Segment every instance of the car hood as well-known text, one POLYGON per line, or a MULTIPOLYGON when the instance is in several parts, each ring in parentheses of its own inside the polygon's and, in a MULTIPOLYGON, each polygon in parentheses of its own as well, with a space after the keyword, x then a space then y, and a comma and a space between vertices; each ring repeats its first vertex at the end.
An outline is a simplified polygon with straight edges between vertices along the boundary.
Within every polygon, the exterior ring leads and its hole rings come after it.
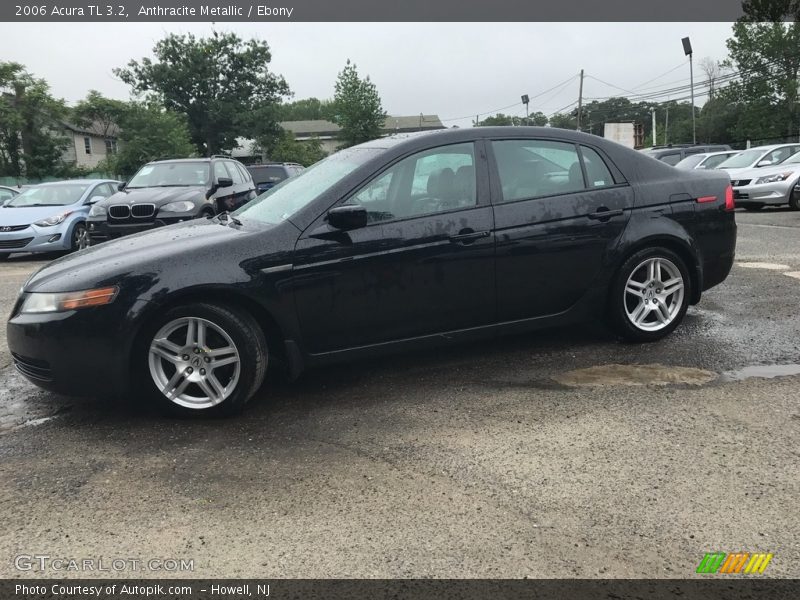
POLYGON ((732 179, 755 179, 768 175, 789 172, 800 173, 800 164, 787 164, 783 165, 779 164, 774 166, 748 169, 736 169, 737 173, 736 177, 731 176, 732 179))
POLYGON ((205 260, 228 253, 227 246, 247 236, 252 236, 270 227, 266 225, 252 226, 240 226, 223 224, 218 219, 198 219, 163 227, 114 240, 65 256, 50 263, 34 274, 24 285, 24 291, 55 292, 76 291, 115 284, 132 273, 158 273, 166 260, 176 268, 190 260, 205 260))
POLYGON ((107 206, 113 204, 153 203, 158 207, 171 202, 177 201, 194 200, 205 197, 205 188, 201 186, 187 186, 183 187, 159 187, 127 189, 116 193, 102 201, 101 204, 107 206))
POLYGON ((5 226, 27 225, 39 220, 71 210, 76 210, 82 207, 79 205, 68 205, 64 206, 17 207, 7 207, 0 209, 0 227, 5 226))

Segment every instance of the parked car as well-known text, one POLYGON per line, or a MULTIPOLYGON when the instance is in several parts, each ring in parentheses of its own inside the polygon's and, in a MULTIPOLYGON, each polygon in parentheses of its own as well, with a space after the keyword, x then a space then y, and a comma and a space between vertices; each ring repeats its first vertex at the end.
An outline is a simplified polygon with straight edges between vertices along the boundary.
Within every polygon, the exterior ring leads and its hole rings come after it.
POLYGON ((16 188, 5 186, 0 186, 0 207, 2 207, 10 200, 20 193, 20 190, 16 188))
POLYGON ((800 150, 800 144, 780 144, 776 145, 761 146, 745 150, 721 163, 718 168, 726 171, 732 180, 740 178, 744 172, 753 169, 773 166, 779 164, 800 150))
POLYGON ((675 167, 681 169, 714 169, 727 159, 739 153, 741 151, 733 150, 727 150, 727 151, 693 154, 686 157, 676 164, 675 167))
POLYGON ((256 196, 254 184, 248 170, 240 162, 224 157, 181 159, 155 161, 144 165, 129 182, 120 185, 119 192, 92 207, 87 223, 92 244, 161 226, 192 219, 212 216, 221 212, 234 210, 256 196))
POLYGON ((276 162, 253 165, 248 165, 247 168, 250 173, 255 184, 257 193, 262 193, 286 179, 300 173, 304 170, 303 166, 297 163, 282 163, 276 162))
POLYGON ((788 204, 793 210, 800 210, 800 198, 795 191, 800 180, 800 151, 774 166, 740 171, 737 178, 732 180, 734 196, 738 205, 749 210, 759 210, 766 205, 779 205, 788 204))
POLYGON ((641 150, 641 152, 653 158, 674 166, 682 160, 691 155, 696 154, 731 150, 730 145, 718 144, 705 145, 683 144, 674 144, 676 145, 658 146, 641 150))
POLYGON ((720 171, 681 171, 600 137, 562 129, 532 127, 481 127, 428 132, 382 138, 335 153, 229 215, 185 222, 105 244, 48 264, 26 282, 8 322, 7 338, 17 369, 38 386, 70 394, 136 393, 155 398, 166 408, 188 413, 227 413, 241 409, 264 381, 268 363, 286 363, 292 377, 311 366, 396 350, 536 329, 606 314, 620 335, 632 341, 656 341, 673 331, 703 292, 725 280, 733 264, 736 235, 733 196, 728 176, 720 171))
POLYGON ((91 206, 113 194, 119 181, 94 179, 90 180, 72 180, 36 185, 25 189, 8 201, 0 213, 0 259, 6 259, 11 253, 30 252, 75 251, 89 246, 85 221, 91 206))

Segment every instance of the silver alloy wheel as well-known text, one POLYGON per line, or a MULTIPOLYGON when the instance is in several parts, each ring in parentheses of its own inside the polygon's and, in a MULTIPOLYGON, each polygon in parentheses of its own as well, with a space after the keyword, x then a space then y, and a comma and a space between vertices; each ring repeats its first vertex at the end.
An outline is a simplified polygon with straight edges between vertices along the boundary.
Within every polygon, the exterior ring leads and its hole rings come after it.
POLYGON ((182 317, 166 323, 155 335, 150 345, 148 358, 150 374, 157 388, 167 399, 180 406, 193 409, 206 409, 220 404, 232 394, 239 380, 241 369, 240 355, 231 337, 218 325, 208 320, 196 317, 182 317))
POLYGON ((678 267, 668 259, 660 257, 653 257, 645 260, 633 270, 626 283, 623 293, 623 301, 626 314, 630 322, 637 328, 644 331, 658 331, 672 323, 681 309, 685 292, 684 279, 678 267))
POLYGON ((77 250, 81 250, 90 247, 90 238, 87 228, 83 227, 76 226, 75 231, 73 235, 74 240, 73 243, 73 247, 77 250))

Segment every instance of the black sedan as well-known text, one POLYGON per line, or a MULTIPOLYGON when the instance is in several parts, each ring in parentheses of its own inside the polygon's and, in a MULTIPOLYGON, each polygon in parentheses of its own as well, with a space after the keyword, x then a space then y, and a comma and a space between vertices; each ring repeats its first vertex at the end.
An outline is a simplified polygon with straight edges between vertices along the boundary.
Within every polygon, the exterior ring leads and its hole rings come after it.
POLYGON ((234 213, 182 223, 107 243, 47 265, 27 281, 8 322, 8 343, 18 370, 39 386, 68 394, 146 393, 167 408, 188 413, 229 413, 242 408, 264 382, 268 365, 278 357, 293 378, 306 367, 357 356, 541 328, 604 314, 623 337, 638 342, 656 341, 672 331, 704 291, 726 279, 734 259, 736 232, 732 191, 726 173, 683 171, 601 138, 558 128, 468 128, 383 138, 335 154, 263 194, 234 213))

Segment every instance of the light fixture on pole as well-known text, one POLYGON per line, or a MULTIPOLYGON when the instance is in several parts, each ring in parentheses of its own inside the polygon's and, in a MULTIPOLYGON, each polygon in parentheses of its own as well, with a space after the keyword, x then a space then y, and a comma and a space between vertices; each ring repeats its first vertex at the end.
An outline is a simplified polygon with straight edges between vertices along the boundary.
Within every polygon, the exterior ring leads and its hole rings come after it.
POLYGON ((693 54, 689 36, 681 39, 685 55, 689 56, 690 68, 690 79, 691 101, 693 136, 693 143, 696 144, 696 134, 695 111, 694 96, 693 73, 693 59, 692 61, 693 54))
POLYGON ((525 124, 529 126, 529 95, 525 94, 521 96, 521 100, 524 105, 525 103, 526 111, 526 119, 525 124))

